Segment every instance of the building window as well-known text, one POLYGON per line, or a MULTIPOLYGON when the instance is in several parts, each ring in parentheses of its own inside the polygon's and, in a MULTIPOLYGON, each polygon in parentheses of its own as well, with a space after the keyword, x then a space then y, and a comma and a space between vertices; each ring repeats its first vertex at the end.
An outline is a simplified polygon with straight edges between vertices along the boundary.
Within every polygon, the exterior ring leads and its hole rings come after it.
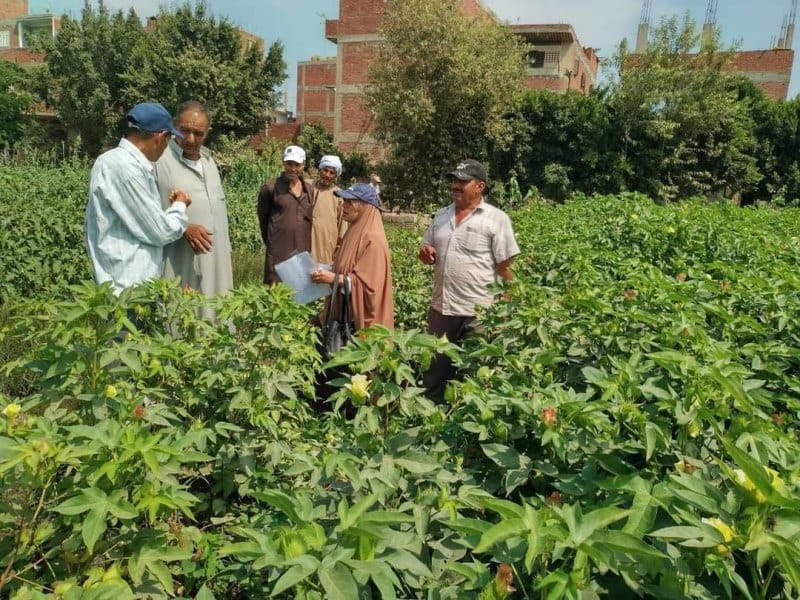
POLYGON ((544 66, 545 58, 545 52, 541 51, 533 50, 528 53, 528 57, 529 63, 531 68, 541 68, 544 66))
POLYGON ((548 67, 559 66, 560 52, 556 51, 548 51, 544 53, 544 65, 548 67))
POLYGON ((10 48, 10 31, 0 31, 0 48, 10 48))

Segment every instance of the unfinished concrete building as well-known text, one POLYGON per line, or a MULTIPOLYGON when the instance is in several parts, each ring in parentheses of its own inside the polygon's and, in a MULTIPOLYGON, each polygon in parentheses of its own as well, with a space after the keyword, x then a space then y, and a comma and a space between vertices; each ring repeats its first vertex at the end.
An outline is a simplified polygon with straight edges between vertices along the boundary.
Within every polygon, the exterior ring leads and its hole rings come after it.
MULTIPOLYGON (((732 52, 725 68, 730 72, 740 73, 755 83, 770 98, 778 100, 787 99, 794 54, 792 45, 797 5, 797 0, 792 0, 790 12, 784 17, 780 34, 770 49, 758 50, 749 50, 732 52)), ((636 41, 635 52, 641 55, 647 51, 652 7, 652 0, 644 0, 636 41)), ((701 37, 701 45, 708 43, 715 36, 717 29, 717 14, 720 0, 707 0, 706 11, 701 37)))
MULTIPOLYGON (((365 153, 374 158, 381 157, 382 151, 372 135, 374 123, 373 116, 365 105, 364 90, 370 82, 368 72, 382 39, 379 32, 383 13, 386 9, 386 0, 339 0, 339 18, 325 22, 325 38, 336 45, 336 56, 314 58, 298 63, 296 117, 300 123, 320 123, 334 134, 335 143, 345 152, 356 151, 365 153)), ((529 70, 525 85, 529 89, 547 89, 562 93, 572 89, 587 94, 595 83, 598 67, 598 59, 592 48, 582 48, 571 25, 513 25, 512 30, 532 45, 529 70)), ((486 15, 495 16, 478 0, 459 0, 462 13, 471 16, 486 15)))

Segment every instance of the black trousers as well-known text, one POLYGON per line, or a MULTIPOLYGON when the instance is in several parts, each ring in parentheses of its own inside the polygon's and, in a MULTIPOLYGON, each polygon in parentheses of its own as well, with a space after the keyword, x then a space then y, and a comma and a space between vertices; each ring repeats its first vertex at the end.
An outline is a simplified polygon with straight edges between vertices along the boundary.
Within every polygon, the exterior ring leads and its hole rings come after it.
MULTIPOLYGON (((439 337, 445 334, 450 342, 457 343, 469 334, 480 330, 480 326, 475 316, 444 315, 431 307, 428 314, 428 332, 439 337)), ((443 355, 437 354, 432 361, 430 368, 423 376, 423 385, 429 398, 435 401, 442 401, 447 383, 455 376, 456 370, 450 359, 443 355)))

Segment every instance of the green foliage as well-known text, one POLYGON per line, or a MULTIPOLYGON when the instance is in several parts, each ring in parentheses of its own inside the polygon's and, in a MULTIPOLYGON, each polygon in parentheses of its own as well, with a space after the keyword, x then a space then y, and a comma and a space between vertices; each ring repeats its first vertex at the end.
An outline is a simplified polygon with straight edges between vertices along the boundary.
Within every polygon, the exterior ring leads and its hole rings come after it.
POLYGON ((490 19, 480 17, 472 18, 460 14, 456 1, 430 2, 423 0, 407 0, 388 4, 382 32, 386 38, 381 53, 374 63, 371 75, 374 84, 367 92, 375 117, 376 135, 388 148, 392 161, 403 175, 403 179, 393 183, 397 202, 403 202, 410 190, 421 203, 442 200, 443 176, 455 161, 467 157, 486 158, 489 140, 500 143, 508 138, 508 124, 502 117, 514 104, 526 69, 523 48, 517 38, 505 27, 490 19))
POLYGON ((370 162, 368 156, 362 153, 356 152, 349 152, 342 158, 343 164, 343 177, 345 181, 349 182, 354 180, 368 182, 370 173, 370 162))
POLYGON ((87 196, 89 170, 84 163, 76 162, 71 164, 65 163, 58 167, 14 166, 0 165, 0 254, 3 258, 3 268, 0 274, 0 305, 16 298, 63 298, 68 292, 68 286, 90 276, 90 268, 84 245, 83 220, 87 196))
POLYGON ((275 90, 285 78, 282 46, 278 41, 268 49, 266 58, 258 44, 244 49, 237 29, 226 21, 210 16, 204 2, 184 3, 172 11, 162 7, 151 30, 145 30, 133 8, 126 16, 120 11, 112 14, 101 0, 96 9, 86 0, 80 21, 64 15, 58 36, 46 46, 50 93, 49 100, 66 126, 80 135, 83 150, 93 157, 120 132, 120 122, 126 111, 135 103, 156 99, 172 111, 187 98, 207 103, 213 124, 212 137, 225 133, 236 135, 250 134, 262 125, 266 108, 275 104, 275 90))
POLYGON ((22 136, 24 116, 33 103, 33 97, 29 90, 31 86, 30 77, 24 69, 13 63, 6 61, 0 61, 0 146, 7 146, 12 145, 22 136))
POLYGON ((660 199, 668 200, 702 194, 711 196, 747 192, 753 189, 761 177, 756 169, 754 126, 746 103, 738 102, 729 85, 730 77, 721 70, 730 52, 720 51, 714 40, 708 42, 699 52, 693 53, 698 44, 695 22, 687 12, 681 23, 677 17, 665 18, 654 31, 648 50, 645 55, 630 55, 625 44, 621 45, 615 59, 619 74, 618 79, 609 89, 609 109, 615 118, 621 157, 628 175, 628 189, 642 191, 660 199))
POLYGON ((186 99, 195 99, 207 105, 212 121, 212 137, 221 133, 242 136, 263 129, 266 109, 276 104, 277 95, 275 91, 286 78, 282 43, 276 42, 268 49, 266 58, 258 44, 244 48, 237 28, 225 20, 210 15, 204 2, 191 3, 187 1, 176 8, 160 10, 152 29, 132 50, 127 70, 123 76, 124 87, 122 95, 127 105, 156 98, 172 111, 186 99))
POLYGON ((49 93, 48 102, 53 105, 64 124, 80 136, 82 149, 91 156, 96 156, 108 141, 112 132, 127 110, 123 96, 124 74, 129 69, 131 53, 145 34, 139 19, 132 9, 126 16, 120 10, 112 15, 102 0, 100 0, 96 9, 86 0, 79 20, 64 14, 58 35, 45 46, 49 93))
POLYGON ((515 110, 508 118, 512 131, 512 142, 505 148, 496 148, 492 154, 492 169, 494 173, 511 174, 523 190, 535 186, 543 191, 546 196, 555 199, 554 193, 561 199, 565 198, 570 187, 588 193, 595 192, 618 191, 624 180, 612 143, 614 123, 604 96, 597 94, 586 96, 577 93, 557 94, 547 91, 529 91, 523 96, 515 110), (555 179, 569 178, 569 185, 555 184, 552 173, 554 169, 563 174, 555 179))
MULTIPOLYGON (((800 587, 800 495, 798 305, 800 301, 800 209, 745 209, 693 199, 663 207, 636 193, 613 196, 576 196, 560 204, 533 203, 511 214, 523 253, 515 263, 516 281, 497 290, 511 295, 482 312, 484 331, 459 346, 421 333, 430 296, 430 268, 415 260, 421 232, 390 228, 397 330, 368 330, 323 367, 309 320, 316 311, 293 303, 285 287, 241 286, 227 297, 209 300, 172 282, 158 281, 114 297, 108 288, 82 283, 65 291, 49 287, 35 303, 8 296, 2 310, 10 321, 0 334, 0 595, 11 597, 169 596, 209 598, 469 598, 544 597, 796 598, 800 587), (441 405, 426 400, 418 384, 434 352, 447 352, 461 369, 441 405), (212 302, 223 320, 218 327, 197 318, 198 304, 212 302), (326 382, 336 390, 330 397, 316 397, 315 382, 326 382)), ((236 249, 261 250, 253 217, 253 188, 225 185, 236 249)), ((81 175, 79 168, 38 192, 59 209, 59 223, 70 222, 67 206, 52 201, 81 175)))
POLYGON ((328 154, 338 154, 338 150, 333 141, 333 134, 326 130, 324 126, 313 123, 303 124, 297 143, 306 151, 306 169, 316 169, 322 156, 328 154))

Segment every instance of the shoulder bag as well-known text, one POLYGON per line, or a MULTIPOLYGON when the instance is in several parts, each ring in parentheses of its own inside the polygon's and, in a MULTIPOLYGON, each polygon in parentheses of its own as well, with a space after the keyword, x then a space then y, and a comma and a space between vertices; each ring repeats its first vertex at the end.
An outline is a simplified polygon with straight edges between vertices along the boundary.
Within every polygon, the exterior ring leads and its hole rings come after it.
POLYGON ((344 282, 340 288, 339 283, 339 274, 335 273, 334 281, 328 309, 326 321, 322 329, 322 338, 323 350, 326 358, 330 358, 352 339, 354 334, 354 327, 352 319, 351 296, 350 282, 348 277, 344 276, 344 282), (335 310, 338 304, 339 310, 335 310), (337 294, 341 295, 340 299, 337 294))

